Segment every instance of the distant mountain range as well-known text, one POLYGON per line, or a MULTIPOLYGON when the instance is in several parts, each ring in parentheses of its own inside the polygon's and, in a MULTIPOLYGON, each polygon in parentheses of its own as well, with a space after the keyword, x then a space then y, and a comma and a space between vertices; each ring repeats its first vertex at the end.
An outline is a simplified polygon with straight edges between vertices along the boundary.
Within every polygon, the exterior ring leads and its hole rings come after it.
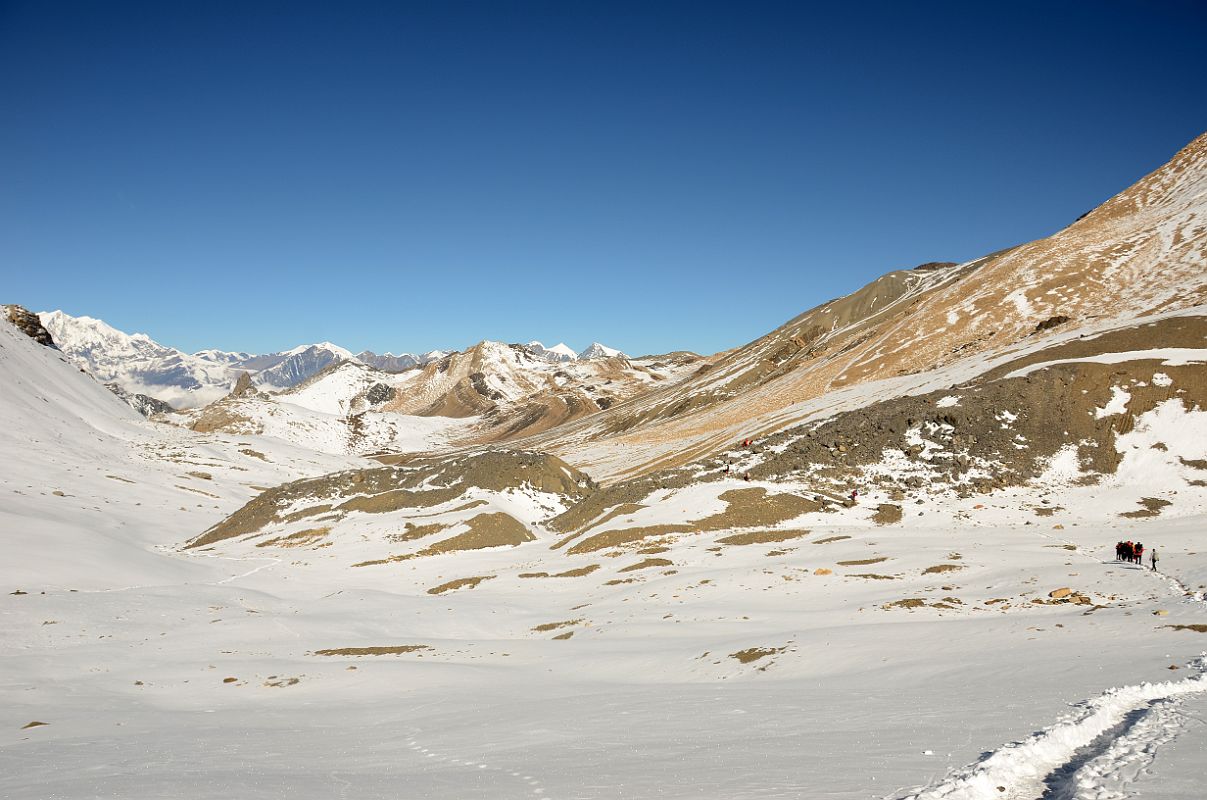
POLYGON ((545 360, 552 362, 562 362, 581 361, 611 357, 630 358, 625 353, 597 342, 594 342, 581 352, 576 352, 562 342, 550 348, 545 348, 541 342, 533 341, 526 344, 526 349, 531 353, 545 360))
MULTIPOLYGON (((273 392, 293 387, 334 365, 347 361, 364 364, 382 372, 400 373, 446 359, 457 351, 435 350, 420 354, 377 354, 367 350, 357 353, 330 342, 301 345, 279 353, 259 354, 208 349, 190 354, 156 342, 143 333, 128 334, 92 317, 71 315, 59 310, 36 315, 59 348, 75 364, 104 383, 118 387, 124 395, 150 397, 180 409, 204 406, 227 395, 241 374, 247 371, 256 387, 273 392)), ((535 341, 521 347, 545 362, 564 362, 628 356, 615 349, 595 342, 579 354, 562 344, 547 349, 535 341)), ((140 401, 139 409, 159 408, 140 401)))

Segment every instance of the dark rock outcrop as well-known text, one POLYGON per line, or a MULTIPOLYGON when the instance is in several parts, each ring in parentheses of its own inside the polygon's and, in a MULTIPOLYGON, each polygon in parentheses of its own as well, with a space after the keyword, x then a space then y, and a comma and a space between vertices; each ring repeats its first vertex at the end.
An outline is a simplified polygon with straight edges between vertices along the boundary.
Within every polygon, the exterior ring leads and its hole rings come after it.
POLYGON ((383 383, 376 383, 366 393, 365 398, 370 405, 378 406, 390 401, 396 396, 396 390, 392 387, 383 383))
POLYGON ((58 349, 51 335, 42 324, 38 316, 32 312, 19 305, 5 305, 3 308, 8 321, 39 344, 56 349, 58 349))
POLYGON ((255 391, 251 378, 250 373, 243 371, 240 375, 231 391, 229 396, 244 396, 255 391))

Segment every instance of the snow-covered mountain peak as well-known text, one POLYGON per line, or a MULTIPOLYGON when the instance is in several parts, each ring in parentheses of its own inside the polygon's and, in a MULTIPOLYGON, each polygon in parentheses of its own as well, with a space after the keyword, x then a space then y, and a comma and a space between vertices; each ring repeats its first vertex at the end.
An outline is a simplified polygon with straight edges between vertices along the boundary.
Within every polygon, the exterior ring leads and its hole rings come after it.
POLYGON ((300 345, 289 350, 281 352, 281 355, 288 356, 300 355, 312 351, 324 351, 340 357, 345 360, 356 360, 356 356, 350 351, 338 345, 327 341, 317 343, 300 345))
POLYGON ((45 328, 49 331, 62 350, 70 356, 86 353, 104 354, 109 361, 115 358, 146 357, 162 356, 179 351, 159 344, 143 333, 128 334, 113 327, 101 320, 87 316, 73 317, 60 310, 50 312, 40 312, 38 316, 45 328))
POLYGON ((327 341, 316 344, 300 346, 276 355, 280 361, 265 368, 254 377, 256 383, 277 388, 285 388, 293 386, 333 364, 344 361, 360 362, 356 356, 346 349, 327 341))
POLYGON ((206 349, 192 353, 195 357, 221 364, 237 364, 251 359, 255 355, 247 352, 232 352, 215 349, 206 349))
POLYGON ((587 360, 599 358, 604 358, 617 357, 628 358, 628 356, 619 350, 608 347, 598 342, 594 342, 576 356, 580 360, 587 360))
POLYGON ((564 362, 573 361, 578 359, 578 353, 563 343, 559 343, 553 347, 547 348, 539 341, 534 340, 526 345, 526 349, 531 353, 545 360, 557 362, 564 362))
POLYGON ((343 361, 360 361, 349 350, 329 342, 301 345, 285 352, 262 355, 208 349, 191 354, 160 344, 143 333, 127 334, 92 316, 75 317, 57 310, 38 314, 39 318, 64 353, 75 364, 103 382, 116 384, 129 394, 144 394, 182 408, 204 405, 226 395, 242 371, 250 372, 255 383, 277 389, 293 386, 333 364, 343 361))

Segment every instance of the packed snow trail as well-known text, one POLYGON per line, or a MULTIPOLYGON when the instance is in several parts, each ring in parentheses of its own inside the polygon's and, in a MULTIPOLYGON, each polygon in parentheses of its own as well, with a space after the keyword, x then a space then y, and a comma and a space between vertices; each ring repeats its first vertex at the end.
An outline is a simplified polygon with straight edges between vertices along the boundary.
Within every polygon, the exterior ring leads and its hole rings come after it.
POLYGON ((228 584, 236 580, 252 575, 281 563, 282 559, 275 557, 256 557, 252 558, 244 557, 235 557, 206 554, 196 554, 202 557, 207 558, 231 561, 247 562, 248 561, 264 561, 268 562, 252 569, 247 572, 230 576, 215 583, 212 585, 219 586, 228 584))
POLYGON ((1038 800, 1107 800, 1126 796, 1118 788, 1137 777, 1154 756, 1158 747, 1176 737, 1187 720, 1178 712, 1178 699, 1193 693, 1207 692, 1207 654, 1203 654, 1190 665, 1200 672, 1188 679, 1113 688, 1082 704, 1082 711, 1023 740, 1005 745, 973 765, 961 769, 933 786, 893 796, 900 800, 1038 800), (1087 761, 1086 749, 1092 752, 1087 761))
POLYGON ((1070 769, 1055 771, 1047 781, 1050 788, 1043 796, 1044 800, 1123 800, 1132 795, 1126 787, 1140 778, 1155 759, 1161 746, 1174 739, 1191 721, 1176 697, 1153 700, 1148 706, 1130 713, 1118 731, 1108 732, 1103 749, 1095 748, 1084 758, 1070 762, 1070 769))

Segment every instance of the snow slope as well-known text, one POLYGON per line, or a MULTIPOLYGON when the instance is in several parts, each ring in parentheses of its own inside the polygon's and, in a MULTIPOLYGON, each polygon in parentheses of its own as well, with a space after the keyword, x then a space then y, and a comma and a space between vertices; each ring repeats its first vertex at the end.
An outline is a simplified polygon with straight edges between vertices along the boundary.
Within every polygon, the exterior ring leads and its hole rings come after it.
MULTIPOLYGON (((245 798, 363 796, 452 798, 615 797, 1037 797, 1048 786, 1080 798, 1187 785, 1202 773, 1194 751, 1175 761, 1165 755, 1197 730, 1192 715, 1203 690, 1200 634, 1166 627, 1204 623, 1207 609, 1182 587, 1207 561, 1200 551, 1203 499, 1188 500, 1180 517, 1118 525, 1073 480, 1035 486, 1012 498, 934 500, 898 529, 870 524, 866 506, 807 515, 772 527, 786 538, 761 544, 726 541, 741 529, 659 537, 636 546, 570 554, 540 521, 562 504, 541 494, 467 494, 448 504, 405 512, 351 511, 319 539, 229 541, 209 550, 156 552, 181 572, 116 591, 72 594, 55 567, 22 578, 23 596, 0 595, 6 681, 0 688, 0 795, 245 798), (507 509, 537 536, 520 546, 453 552, 355 568, 357 560, 416 547, 389 537, 435 523, 451 523, 481 510, 507 509), (1137 532, 1166 551, 1170 576, 1111 561, 1114 539, 1137 532), (1058 587, 1073 587, 1090 605, 1049 600, 1058 587), (1064 509, 1050 518, 1029 511, 1043 498, 1064 509), (484 500, 483 508, 456 510, 467 500, 484 500)), ((667 524, 720 509, 719 492, 736 489, 798 490, 735 480, 666 497, 631 522, 667 524)), ((311 517, 270 533, 331 524, 311 517)), ((596 530, 631 524, 622 514, 596 530)))
MULTIPOLYGON (((186 551, 177 549, 269 483, 355 465, 357 461, 310 455, 263 437, 202 436, 145 422, 55 353, 0 325, 4 452, 26 455, 0 463, 5 559, 1 597, 0 796, 249 798, 363 796, 454 798, 615 797, 1038 797, 1172 796, 1201 779, 1195 716, 1202 711, 1202 633, 1171 626, 1207 625, 1207 552, 1201 534, 1207 502, 1191 462, 1207 457, 1200 411, 1160 405, 1122 438, 1118 484, 1082 486, 1074 469, 989 497, 926 496, 897 526, 881 527, 869 519, 880 497, 767 525, 653 535, 630 545, 575 552, 544 522, 567 505, 548 493, 467 491, 438 505, 399 511, 347 510, 335 521, 296 512, 366 496, 353 489, 296 501, 265 534, 186 551), (405 554, 466 530, 466 519, 484 512, 507 513, 536 538, 515 546, 450 551, 357 567, 357 562, 405 554), (1113 542, 1127 536, 1161 546, 1163 574, 1113 561, 1113 542), (1116 513, 1156 489, 1175 502, 1155 518, 1126 520, 1116 513), (1051 599, 1064 586, 1089 604, 1051 599)), ((658 502, 592 521, 586 535, 680 523, 723 511, 732 490, 810 496, 809 486, 734 479, 658 493, 658 502)))
MULTIPOLYGON (((200 435, 143 422, 57 355, 0 326, 1 535, 5 546, 0 607, 0 797, 253 798, 850 798, 1186 798, 1201 795, 1207 683, 1207 449, 1198 142, 1166 169, 1013 262, 1010 255, 895 274, 750 345, 673 389, 630 400, 548 437, 611 475, 645 474, 598 489, 569 466, 541 454, 484 451, 398 458, 392 467, 307 452, 265 436, 200 435), (999 485, 957 459, 1001 438, 1046 459, 1042 470, 999 485), (1114 560, 1114 543, 1129 538, 1161 552, 1160 570, 1114 560), (826 480, 860 474, 857 502, 826 480), (851 454, 880 441, 905 444, 862 460, 851 454), (1047 255, 1056 285, 1034 282, 1047 255), (1038 327, 1066 307, 1077 318, 1038 327), (1015 434, 1053 429, 1046 443, 1015 434), (901 421, 876 403, 900 404, 901 421)), ((433 403, 517 403, 512 377, 587 368, 589 362, 518 369, 524 348, 482 346, 389 384, 433 403)), ((298 388, 293 414, 336 419, 369 375, 346 363, 298 388)))
POLYGON ((0 502, 0 522, 6 555, 1 574, 13 586, 54 576, 55 583, 80 588, 117 586, 213 572, 160 556, 153 548, 173 544, 199 524, 225 515, 257 492, 252 486, 274 483, 359 462, 268 443, 207 436, 149 422, 56 351, 37 345, 7 324, 0 324, 0 374, 7 389, 0 404, 0 479, 4 500, 0 502))

